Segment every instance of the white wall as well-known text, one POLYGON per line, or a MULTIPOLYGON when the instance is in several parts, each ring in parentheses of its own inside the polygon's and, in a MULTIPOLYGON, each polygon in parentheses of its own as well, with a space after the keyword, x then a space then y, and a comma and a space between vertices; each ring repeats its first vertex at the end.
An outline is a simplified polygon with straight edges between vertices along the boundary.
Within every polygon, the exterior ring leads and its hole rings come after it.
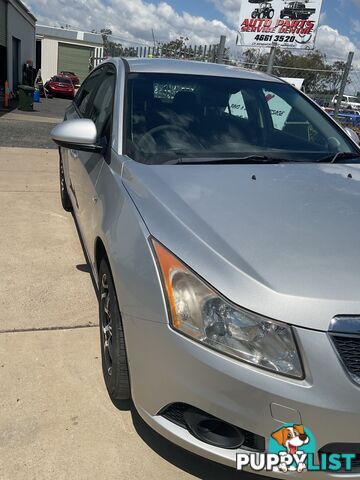
POLYGON ((35 28, 35 22, 26 13, 22 14, 15 6, 10 0, 8 4, 7 27, 7 64, 9 87, 12 92, 14 86, 13 71, 13 53, 12 49, 13 45, 13 36, 21 41, 20 48, 19 78, 15 79, 15 83, 22 80, 22 72, 23 64, 28 60, 32 60, 35 67, 36 59, 35 28))
POLYGON ((58 70, 58 41, 54 39, 48 38, 42 38, 41 57, 41 73, 42 79, 44 83, 48 80, 54 75, 58 73, 57 68, 58 70))

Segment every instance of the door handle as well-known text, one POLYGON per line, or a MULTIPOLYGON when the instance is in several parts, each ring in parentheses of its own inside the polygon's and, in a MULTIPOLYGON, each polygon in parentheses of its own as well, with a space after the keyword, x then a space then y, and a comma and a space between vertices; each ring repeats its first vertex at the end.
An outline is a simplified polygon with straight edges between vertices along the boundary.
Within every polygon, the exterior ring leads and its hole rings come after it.
POLYGON ((71 156, 75 159, 77 159, 79 156, 77 151, 76 150, 72 150, 71 148, 70 152, 71 156))

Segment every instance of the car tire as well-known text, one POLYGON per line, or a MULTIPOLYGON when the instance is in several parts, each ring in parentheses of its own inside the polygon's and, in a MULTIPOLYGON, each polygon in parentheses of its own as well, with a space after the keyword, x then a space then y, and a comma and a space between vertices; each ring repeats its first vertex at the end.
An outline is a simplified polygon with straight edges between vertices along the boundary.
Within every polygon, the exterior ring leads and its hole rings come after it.
POLYGON ((106 259, 102 259, 100 264, 99 273, 99 314, 100 336, 102 363, 103 374, 107 390, 112 401, 127 401, 131 399, 130 381, 124 331, 120 311, 110 268, 106 259))
POLYGON ((274 16, 274 9, 270 9, 268 13, 268 19, 272 19, 274 16))
POLYGON ((66 184, 63 165, 62 159, 60 153, 59 166, 60 190, 61 203, 64 210, 69 212, 73 210, 72 204, 69 196, 66 184))

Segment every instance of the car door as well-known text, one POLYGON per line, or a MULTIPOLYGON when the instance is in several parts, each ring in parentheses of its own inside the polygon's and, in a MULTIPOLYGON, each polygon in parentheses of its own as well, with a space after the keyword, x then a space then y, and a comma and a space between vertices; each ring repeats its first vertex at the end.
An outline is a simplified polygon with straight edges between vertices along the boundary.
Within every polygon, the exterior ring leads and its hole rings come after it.
MULTIPOLYGON (((81 183, 82 169, 79 158, 79 151, 71 149, 72 150, 63 150, 62 154, 66 180, 74 209, 74 213, 79 221, 80 212, 83 206, 83 201, 81 189, 82 187, 81 183)), ((101 80, 102 72, 102 68, 98 68, 88 76, 79 90, 72 104, 67 110, 65 117, 65 120, 70 120, 82 118, 88 118, 91 111, 91 101, 101 80)))
POLYGON ((104 162, 108 160, 110 154, 111 146, 112 121, 116 79, 116 71, 114 66, 108 64, 102 68, 100 77, 94 92, 90 100, 87 112, 89 118, 94 121, 97 131, 97 144, 103 145, 103 154, 78 151, 76 172, 77 180, 77 188, 79 195, 79 222, 83 239, 88 251, 92 251, 95 226, 93 213, 97 203, 96 184, 104 162))

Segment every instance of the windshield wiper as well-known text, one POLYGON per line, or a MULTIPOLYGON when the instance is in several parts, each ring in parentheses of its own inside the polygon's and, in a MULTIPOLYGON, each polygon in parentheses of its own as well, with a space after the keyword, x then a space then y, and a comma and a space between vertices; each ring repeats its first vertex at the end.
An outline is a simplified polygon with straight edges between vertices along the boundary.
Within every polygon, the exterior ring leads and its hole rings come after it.
POLYGON ((327 156, 319 160, 318 159, 318 163, 336 163, 340 160, 344 160, 351 159, 360 158, 360 153, 352 152, 338 152, 338 153, 327 156))
POLYGON ((276 164, 286 162, 291 162, 292 160, 274 157, 263 155, 250 155, 243 157, 199 157, 182 157, 172 160, 165 162, 165 164, 181 165, 192 164, 237 164, 241 165, 250 164, 276 164))

